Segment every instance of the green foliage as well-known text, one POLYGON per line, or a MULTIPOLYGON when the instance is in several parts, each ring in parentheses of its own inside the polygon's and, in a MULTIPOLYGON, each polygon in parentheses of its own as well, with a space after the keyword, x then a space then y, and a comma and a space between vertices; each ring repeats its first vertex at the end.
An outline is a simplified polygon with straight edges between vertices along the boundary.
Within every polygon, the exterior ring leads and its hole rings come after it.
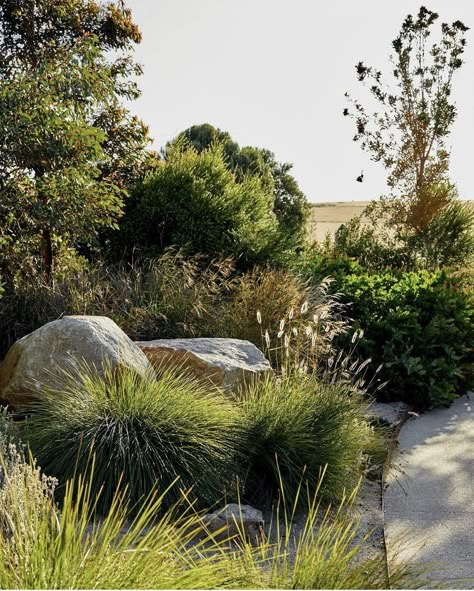
POLYGON ((286 243, 296 246, 300 246, 305 234, 305 227, 309 214, 309 207, 306 197, 299 187, 297 182, 290 172, 292 168, 291 164, 278 162, 270 150, 247 146, 242 148, 233 140, 228 132, 223 131, 208 124, 194 125, 181 133, 175 141, 180 141, 183 137, 190 142, 199 152, 209 147, 214 143, 222 144, 228 168, 236 174, 238 182, 242 182, 247 176, 255 176, 259 177, 264 187, 273 193, 273 208, 279 223, 281 234, 285 236, 286 243))
POLYGON ((407 242, 407 247, 413 258, 424 267, 430 269, 446 267, 460 267, 474 263, 474 207, 457 200, 451 200, 433 216, 429 224, 410 237, 407 242))
POLYGON ((382 199, 369 205, 363 213, 338 229, 335 240, 335 249, 340 255, 353 258, 367 269, 376 271, 393 268, 411 271, 419 269, 433 270, 444 266, 461 267, 472 262, 474 255, 474 209, 469 203, 465 204, 457 198, 457 194, 448 188, 447 192, 440 191, 443 195, 442 201, 436 205, 411 202, 408 206, 402 199, 382 199))
POLYGON ((137 85, 128 78, 140 72, 128 53, 133 43, 140 40, 139 32, 131 20, 130 12, 111 3, 104 5, 88 0, 67 0, 36 2, 30 0, 8 1, 0 9, 0 264, 10 275, 27 274, 38 266, 51 276, 56 256, 61 247, 91 242, 101 227, 114 225, 121 212, 123 193, 137 165, 144 157, 147 129, 121 106, 120 100, 138 97, 137 85))
POLYGON ((110 369, 103 379, 84 367, 81 377, 64 376, 64 387, 59 391, 45 391, 37 402, 32 405, 33 416, 22 425, 22 433, 39 463, 47 473, 55 476, 63 483, 76 473, 85 474, 91 457, 95 454, 95 469, 92 477, 91 488, 94 497, 102 489, 98 510, 103 514, 111 506, 116 489, 126 487, 126 498, 133 505, 141 501, 156 488, 161 494, 179 477, 179 483, 167 494, 166 503, 175 503, 181 499, 180 490, 189 491, 192 487, 192 496, 206 507, 223 497, 226 486, 235 472, 236 452, 238 448, 239 430, 235 407, 217 390, 212 391, 210 386, 174 373, 162 373, 158 379, 151 375, 140 377, 128 370, 117 376, 110 369))
POLYGON ((390 399, 401 399, 420 408, 447 405, 470 386, 474 377, 472 346, 474 339, 474 301, 472 289, 463 284, 462 279, 443 271, 431 273, 425 271, 400 274, 388 271, 380 274, 343 275, 338 283, 338 289, 344 293, 345 300, 352 303, 350 313, 356 320, 356 325, 364 329, 364 339, 360 342, 357 352, 361 359, 371 358, 373 369, 383 363, 379 378, 389 384, 381 392, 384 397, 390 399))
MULTIPOLYGON (((384 555, 368 560, 363 557, 357 537, 358 524, 351 511, 355 498, 355 493, 345 499, 335 511, 322 511, 316 495, 309 503, 309 510, 301 531, 292 518, 280 523, 279 514, 266 539, 259 539, 254 546, 244 539, 239 539, 237 544, 230 545, 224 528, 221 538, 208 533, 201 517, 191 509, 178 516, 173 508, 163 511, 167 496, 152 497, 132 516, 120 492, 115 494, 105 519, 97 519, 95 508, 96 500, 91 491, 90 480, 81 476, 67 484, 60 512, 53 502, 54 483, 19 457, 15 464, 6 466, 4 487, 0 491, 0 510, 3 523, 9 523, 9 529, 3 529, 0 547, 0 586, 4 589, 76 589, 102 588, 125 589, 273 589, 289 588, 310 589, 384 589, 388 587, 384 555)), ((390 584, 410 588, 418 588, 422 582, 419 576, 412 575, 406 564, 391 567, 390 584)), ((3 455, 0 462, 5 470, 3 455)))
POLYGON ((161 253, 168 246, 183 248, 187 254, 202 254, 214 256, 234 256, 244 265, 266 258, 273 251, 278 240, 278 225, 272 209, 272 197, 262 186, 258 178, 249 176, 239 184, 225 165, 222 147, 214 145, 200 153, 181 142, 168 149, 167 157, 137 190, 128 205, 120 238, 128 247, 131 253, 135 247, 140 253, 151 254, 161 253))
MULTIPOLYGON (((363 272, 363 268, 358 261, 358 257, 339 254, 336 250, 335 244, 329 244, 325 247, 315 243, 306 247, 299 259, 296 269, 302 277, 309 278, 311 284, 320 281, 326 277, 338 278, 342 275, 355 274, 363 272)), ((342 225, 338 231, 339 236, 343 233, 347 225, 342 225)))
POLYGON ((354 487, 361 475, 367 453, 377 448, 377 436, 366 420, 367 403, 360 394, 344 384, 322 384, 312 377, 295 371, 281 378, 269 378, 256 384, 242 395, 241 402, 248 449, 246 453, 248 465, 244 480, 244 497, 251 502, 268 502, 276 497, 281 485, 284 497, 291 506, 295 501, 302 483, 304 489, 309 488, 310 496, 318 489, 324 471, 321 493, 328 499, 340 498, 348 488, 354 487))

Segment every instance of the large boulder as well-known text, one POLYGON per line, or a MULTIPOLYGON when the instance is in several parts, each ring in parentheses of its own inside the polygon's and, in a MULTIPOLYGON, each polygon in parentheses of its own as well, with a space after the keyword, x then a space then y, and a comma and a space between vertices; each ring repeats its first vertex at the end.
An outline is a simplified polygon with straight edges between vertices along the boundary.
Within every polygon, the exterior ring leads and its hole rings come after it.
POLYGON ((110 318, 98 316, 66 316, 49 323, 19 340, 12 346, 0 367, 0 404, 8 404, 17 408, 37 397, 44 388, 57 388, 59 376, 65 372, 74 373, 83 362, 101 373, 106 366, 114 370, 120 368, 133 370, 143 376, 151 368, 151 364, 143 353, 110 318))
POLYGON ((136 343, 156 368, 178 368, 196 377, 207 378, 214 384, 228 391, 234 391, 246 383, 271 371, 270 364, 261 351, 249 341, 229 338, 195 338, 191 339, 161 339, 136 343))

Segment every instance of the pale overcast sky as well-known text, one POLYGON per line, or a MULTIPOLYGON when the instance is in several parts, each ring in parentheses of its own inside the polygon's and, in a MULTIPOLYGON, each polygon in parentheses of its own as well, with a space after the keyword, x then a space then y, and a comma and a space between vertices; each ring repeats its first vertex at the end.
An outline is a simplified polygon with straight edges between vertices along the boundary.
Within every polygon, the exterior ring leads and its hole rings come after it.
MULTIPOLYGON (((157 150, 182 130, 192 125, 206 122, 228 131, 238 143, 272 149, 279 160, 294 163, 293 174, 311 201, 361 200, 377 198, 385 189, 385 173, 380 164, 372 163, 352 140, 353 122, 342 116, 346 90, 363 101, 367 96, 365 89, 356 81, 354 65, 361 60, 388 73, 391 45, 407 13, 416 13, 423 2, 411 0, 335 0, 324 2, 317 0, 126 0, 143 35, 143 41, 136 51, 136 57, 145 69, 139 84, 144 95, 131 107, 149 126, 157 150), (364 184, 355 181, 362 169, 365 177, 364 184)), ((474 200, 474 0, 427 0, 424 4, 441 15, 438 22, 460 20, 470 27, 464 65, 455 75, 453 96, 458 107, 458 117, 448 142, 452 146, 451 177, 458 187, 462 198, 474 200)))

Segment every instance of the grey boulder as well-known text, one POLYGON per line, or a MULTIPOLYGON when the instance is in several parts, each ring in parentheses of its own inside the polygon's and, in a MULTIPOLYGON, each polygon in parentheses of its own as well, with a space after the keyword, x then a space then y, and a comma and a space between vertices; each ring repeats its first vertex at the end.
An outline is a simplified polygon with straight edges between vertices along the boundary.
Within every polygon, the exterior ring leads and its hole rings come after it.
POLYGON ((50 322, 16 342, 10 349, 0 368, 0 402, 17 408, 38 397, 45 388, 54 389, 60 386, 60 377, 66 372, 74 374, 79 366, 85 362, 90 368, 102 373, 107 365, 113 370, 120 368, 133 370, 142 375, 153 368, 144 354, 110 318, 98 316, 66 316, 61 319, 50 322))
POLYGON ((189 339, 161 339, 136 343, 148 358, 154 367, 164 369, 177 368, 195 377, 208 379, 215 385, 229 391, 234 391, 245 384, 272 371, 270 364, 261 351, 249 341, 229 338, 193 338, 189 339))

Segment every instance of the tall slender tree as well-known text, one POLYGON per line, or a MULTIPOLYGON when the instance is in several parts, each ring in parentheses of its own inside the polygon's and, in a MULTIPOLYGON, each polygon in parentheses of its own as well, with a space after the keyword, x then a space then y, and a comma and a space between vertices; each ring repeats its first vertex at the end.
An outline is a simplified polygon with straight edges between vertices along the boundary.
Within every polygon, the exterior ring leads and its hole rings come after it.
POLYGON ((472 236, 473 217, 471 210, 457 200, 457 191, 449 177, 449 151, 447 139, 457 115, 456 107, 452 100, 453 77, 462 66, 468 28, 459 20, 450 24, 442 23, 438 42, 429 42, 439 15, 422 6, 416 16, 408 15, 392 45, 394 52, 391 56, 393 83, 388 83, 381 71, 359 62, 356 66, 357 79, 369 89, 371 98, 380 108, 374 112, 369 112, 360 101, 353 99, 346 93, 349 103, 342 113, 355 121, 355 134, 353 138, 374 161, 382 163, 387 171, 387 182, 391 193, 369 206, 364 215, 378 227, 376 234, 380 235, 385 232, 385 243, 392 242, 391 250, 399 247, 405 249, 404 259, 413 255, 435 265, 446 260, 446 236, 450 234, 452 245, 450 252, 463 256, 472 250, 474 242, 472 236))

